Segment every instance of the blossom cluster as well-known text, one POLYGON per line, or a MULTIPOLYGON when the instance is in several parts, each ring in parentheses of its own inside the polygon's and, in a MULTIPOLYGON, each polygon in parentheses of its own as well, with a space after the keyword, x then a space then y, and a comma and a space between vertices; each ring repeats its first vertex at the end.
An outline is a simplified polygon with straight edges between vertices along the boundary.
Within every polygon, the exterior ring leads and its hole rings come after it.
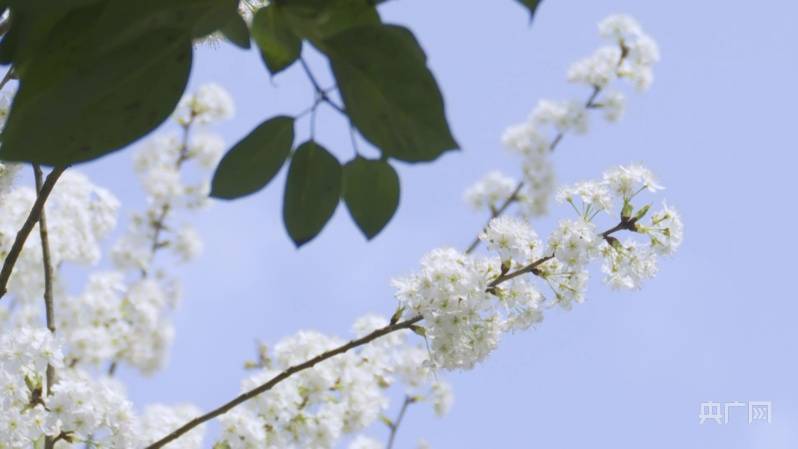
POLYGON ((658 256, 671 254, 681 245, 683 228, 679 214, 668 205, 653 213, 649 204, 636 209, 634 202, 643 191, 655 192, 661 189, 648 169, 637 165, 609 169, 601 180, 585 182, 562 188, 558 195, 559 199, 570 204, 577 213, 576 219, 562 219, 544 242, 525 220, 506 215, 492 219, 480 237, 490 252, 491 256, 474 256, 449 248, 434 250, 422 258, 420 270, 412 275, 394 280, 400 305, 408 316, 422 316, 425 336, 429 339, 433 361, 437 366, 448 369, 470 369, 495 349, 503 333, 525 329, 541 321, 546 308, 557 305, 567 309, 584 300, 591 261, 601 260, 606 283, 615 288, 635 289, 656 273, 658 256), (597 229, 596 221, 602 217, 617 217, 617 223, 603 231, 597 229), (632 238, 620 240, 615 234, 625 232, 644 237, 643 241, 632 238), (535 282, 536 278, 551 290, 549 295, 535 282))
MULTIPOLYGON (((119 449, 138 449, 199 413, 195 407, 184 405, 172 407, 157 405, 149 407, 140 415, 136 414, 132 405, 127 399, 121 384, 107 377, 94 379, 86 372, 70 366, 64 356, 63 343, 45 328, 24 327, 0 336, 0 411, 0 448, 10 449, 39 447, 46 435, 53 439, 59 448, 78 444, 119 449), (58 381, 52 385, 46 384, 46 370, 48 365, 58 371, 58 381)), ((200 449, 204 430, 199 427, 171 447, 175 449, 200 449)))
POLYGON ((486 210, 494 212, 506 201, 519 202, 523 216, 530 217, 543 216, 548 210, 550 199, 556 189, 555 174, 550 154, 566 133, 585 134, 589 128, 589 110, 596 109, 603 111, 604 118, 610 122, 617 122, 624 113, 625 97, 621 91, 611 88, 612 81, 625 78, 641 91, 649 88, 653 78, 653 66, 659 59, 658 49, 654 40, 644 33, 637 20, 625 15, 612 15, 603 20, 598 26, 601 36, 609 40, 609 44, 601 47, 590 56, 576 62, 568 69, 567 78, 571 82, 587 85, 593 91, 587 101, 579 100, 556 101, 543 99, 539 102, 525 122, 508 127, 502 137, 502 143, 508 150, 522 157, 522 184, 511 177, 496 171, 489 173, 465 192, 465 201, 478 210, 486 210))

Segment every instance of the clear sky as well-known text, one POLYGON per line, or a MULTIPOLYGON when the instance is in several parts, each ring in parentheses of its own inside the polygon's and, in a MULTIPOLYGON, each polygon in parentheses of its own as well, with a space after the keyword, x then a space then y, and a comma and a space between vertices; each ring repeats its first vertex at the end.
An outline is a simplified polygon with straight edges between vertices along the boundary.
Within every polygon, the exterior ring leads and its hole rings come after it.
MULTIPOLYGON (((589 136, 566 138, 555 157, 559 179, 564 183, 595 176, 616 163, 645 162, 668 188, 662 196, 683 212, 687 235, 681 251, 661 265, 661 273, 640 292, 616 293, 594 281, 587 302, 570 312, 552 311, 538 329, 505 338, 497 351, 475 370, 446 376, 455 386, 456 403, 449 417, 439 420, 425 406, 411 409, 398 441, 398 448, 412 448, 422 435, 436 448, 645 448, 704 447, 785 449, 798 447, 798 334, 795 284, 795 168, 798 161, 795 139, 798 68, 798 3, 780 0, 736 1, 545 0, 531 29, 524 11, 514 1, 394 0, 382 8, 385 21, 410 25, 427 51, 446 98, 449 118, 462 150, 425 165, 401 165, 402 199, 399 211, 385 232, 368 244, 341 206, 321 236, 297 252, 284 232, 280 215, 284 172, 263 192, 232 203, 219 203, 192 218, 203 235, 207 249, 202 259, 182 269, 186 297, 176 316, 177 336, 168 368, 149 379, 121 370, 136 403, 190 401, 207 410, 238 393, 243 361, 252 357, 255 338, 272 342, 305 327, 346 336, 352 320, 366 312, 392 313, 395 305, 388 279, 412 271, 425 251, 441 246, 465 247, 486 218, 470 212, 461 201, 462 190, 491 168, 518 175, 517 159, 501 150, 498 137, 506 126, 524 119, 539 98, 585 98, 585 89, 565 83, 564 73, 570 62, 589 53, 600 43, 594 24, 610 13, 623 12, 636 16, 662 49, 653 90, 631 99, 623 122, 609 126, 597 120, 589 136), (772 424, 748 424, 746 410, 733 407, 729 424, 698 423, 700 402, 760 401, 772 401, 772 424)), ((223 45, 199 51, 191 85, 215 80, 230 89, 237 103, 237 118, 219 128, 231 144, 269 115, 301 112, 312 100, 312 91, 298 67, 270 80, 257 54, 223 45)), ((109 187, 134 209, 144 201, 131 170, 131 152, 123 152, 84 167, 98 184, 109 187)), ((331 112, 320 115, 317 137, 344 161, 353 154, 344 124, 331 112)), ((552 226, 553 218, 534 223, 544 235, 552 226)), ((322 60, 312 57, 313 68, 327 78, 322 60)), ((553 217, 569 213, 566 208, 554 208, 553 217)))

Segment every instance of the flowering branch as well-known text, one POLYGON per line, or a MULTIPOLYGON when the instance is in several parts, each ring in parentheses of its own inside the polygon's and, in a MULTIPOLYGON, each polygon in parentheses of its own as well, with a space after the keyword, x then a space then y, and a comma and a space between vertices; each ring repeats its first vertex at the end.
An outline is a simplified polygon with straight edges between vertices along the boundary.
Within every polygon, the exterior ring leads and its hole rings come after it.
MULTIPOLYGON (((292 366, 273 377, 265 383, 240 395, 223 405, 203 415, 193 419, 171 433, 145 448, 146 449, 158 449, 200 425, 269 390, 279 383, 297 373, 310 368, 323 361, 369 343, 381 337, 402 329, 417 329, 416 324, 425 318, 421 315, 417 315, 409 319, 397 322, 393 319, 391 324, 371 332, 365 336, 323 353, 302 363, 292 366)), ((543 257, 515 271, 500 275, 490 283, 488 289, 492 289, 509 280, 527 273, 537 274, 537 267, 555 257, 553 255, 543 257)), ((406 398, 396 422, 390 425, 391 431, 387 448, 390 449, 400 422, 412 398, 406 398)), ((607 236, 619 230, 628 228, 619 224, 600 235, 607 236)))
POLYGON ((43 213, 44 205, 48 197, 61 174, 65 171, 66 167, 54 167, 43 183, 35 201, 25 222, 18 232, 14 242, 0 270, 0 299, 4 296, 7 291, 7 285, 15 264, 21 253, 25 243, 33 228, 39 220, 43 213))
POLYGON ((313 367, 319 363, 358 347, 369 343, 381 337, 399 330, 411 328, 424 318, 419 315, 400 322, 393 323, 372 332, 360 338, 352 340, 343 345, 323 353, 302 363, 292 366, 278 374, 265 383, 240 395, 221 406, 203 415, 193 419, 171 433, 146 447, 145 449, 158 449, 204 423, 227 412, 237 406, 271 389, 279 383, 297 373, 313 367))

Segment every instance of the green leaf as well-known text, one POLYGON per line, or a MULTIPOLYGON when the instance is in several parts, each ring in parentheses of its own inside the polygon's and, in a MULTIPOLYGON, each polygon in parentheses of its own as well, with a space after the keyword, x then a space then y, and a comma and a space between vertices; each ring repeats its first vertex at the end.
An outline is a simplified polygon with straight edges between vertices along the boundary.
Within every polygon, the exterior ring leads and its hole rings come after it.
POLYGON ((289 20, 295 33, 311 42, 322 50, 324 46, 324 40, 347 29, 358 26, 380 24, 381 20, 376 8, 370 0, 278 0, 277 5, 289 20))
POLYGON ((287 177, 283 206, 283 218, 288 234, 298 247, 311 240, 321 231, 336 209, 340 197, 342 180, 341 166, 335 157, 314 141, 308 141, 297 148, 292 158, 287 177))
POLYGON ((408 162, 429 161, 434 160, 447 150, 454 149, 458 146, 451 133, 445 115, 443 99, 433 75, 426 65, 426 56, 410 31, 403 27, 392 25, 370 25, 348 29, 326 40, 325 44, 335 78, 349 117, 364 137, 382 150, 385 155, 408 162))
POLYGON ((395 170, 387 161, 373 160, 357 157, 345 165, 343 169, 343 198, 352 217, 360 229, 369 240, 378 234, 387 224, 393 216, 399 204, 400 192, 399 178, 395 170))
POLYGON ((20 79, 19 91, 14 100, 4 132, 0 158, 54 165, 68 164, 92 159, 123 147, 152 130, 172 113, 185 88, 192 62, 192 38, 214 32, 236 11, 237 0, 139 0, 132 2, 121 0, 10 0, 14 20, 0 47, 0 58, 13 64, 20 79))
POLYGON ((291 29, 285 17, 276 6, 270 5, 257 11, 252 21, 252 34, 261 51, 262 57, 270 73, 276 74, 293 64, 300 57, 302 44, 301 40, 291 29))
POLYGON ((279 171, 290 153, 294 138, 294 118, 285 116, 277 116, 262 123, 229 150, 221 161, 215 172, 212 183, 211 196, 216 198, 229 199, 238 198, 256 192, 268 184, 279 171))
POLYGON ((516 0, 528 9, 530 13, 530 21, 533 20, 537 9, 542 1, 543 0, 516 0))
POLYGON ((243 49, 249 49, 251 45, 249 30, 246 21, 237 13, 230 15, 230 17, 220 29, 223 35, 233 44, 243 49))
MULTIPOLYGON (((185 89, 192 61, 192 50, 190 37, 181 30, 164 30, 150 33, 112 48, 100 55, 87 54, 80 49, 77 41, 63 46, 52 56, 30 61, 21 75, 20 86, 3 133, 3 144, 0 148, 0 158, 15 161, 21 160, 50 165, 62 165, 92 159, 122 147, 152 130, 171 114, 185 89)), ((54 33, 58 35, 73 28, 73 22, 54 33)))

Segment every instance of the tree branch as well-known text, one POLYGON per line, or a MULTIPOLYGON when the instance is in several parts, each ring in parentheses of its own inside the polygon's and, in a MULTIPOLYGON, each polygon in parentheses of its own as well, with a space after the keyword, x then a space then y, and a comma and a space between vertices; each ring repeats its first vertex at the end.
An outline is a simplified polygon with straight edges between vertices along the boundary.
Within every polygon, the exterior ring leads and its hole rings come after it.
POLYGON ((323 353, 302 363, 292 366, 278 374, 265 383, 236 397, 232 400, 205 414, 193 419, 171 433, 146 447, 145 449, 158 449, 204 423, 265 392, 270 390, 276 385, 294 374, 310 368, 321 362, 355 348, 366 344, 383 336, 402 329, 407 329, 423 319, 422 315, 415 317, 378 329, 361 338, 355 339, 341 346, 323 353))
POLYGON ((405 398, 401 407, 398 415, 395 421, 394 421, 389 425, 390 431, 389 437, 387 442, 386 449, 392 449, 394 445, 395 439, 402 421, 410 404, 411 404, 417 401, 414 397, 408 395, 405 398))
MULTIPOLYGON (((41 209, 38 222, 41 243, 43 267, 45 285, 44 286, 44 298, 46 322, 47 327, 51 333, 55 334, 56 330, 54 317, 53 294, 53 269, 50 252, 49 239, 45 210, 41 209)), ((43 174, 39 164, 33 164, 33 169, 34 173, 37 196, 42 195, 43 185, 43 174)), ((55 371, 52 365, 48 363, 46 370, 46 395, 51 395, 55 377, 55 371)), ((45 436, 44 449, 53 449, 56 440, 50 436, 45 436)))
POLYGON ((45 203, 57 181, 67 167, 63 166, 54 168, 47 177, 41 188, 25 222, 18 232, 10 250, 4 261, 0 274, 0 299, 7 293, 7 285, 15 264, 31 231, 38 221, 43 211, 45 203))

